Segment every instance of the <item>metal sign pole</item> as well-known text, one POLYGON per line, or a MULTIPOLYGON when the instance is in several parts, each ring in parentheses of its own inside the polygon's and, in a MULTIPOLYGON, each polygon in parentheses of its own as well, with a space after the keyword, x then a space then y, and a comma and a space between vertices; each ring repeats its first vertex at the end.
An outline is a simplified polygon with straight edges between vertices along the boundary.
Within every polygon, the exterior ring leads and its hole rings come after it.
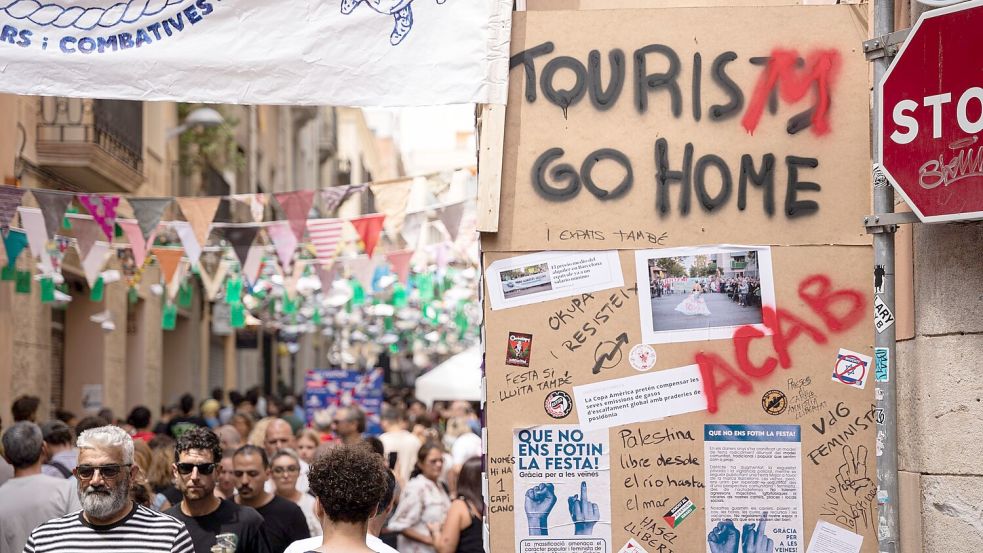
MULTIPOLYGON (((875 378, 876 405, 884 419, 878 419, 876 445, 878 504, 878 529, 879 551, 883 553, 896 553, 899 549, 899 507, 898 486, 896 382, 899 375, 890 365, 896 366, 896 325, 891 324, 885 328, 875 328, 875 354, 887 350, 887 359, 889 366, 887 378, 875 378)), ((877 280, 881 281, 875 292, 891 314, 895 311, 895 226, 873 234, 875 287, 877 280)), ((873 176, 873 208, 875 216, 894 212, 894 190, 877 166, 873 176)), ((885 37, 893 31, 894 15, 894 0, 874 0, 874 37, 885 37)), ((881 56, 874 60, 874 90, 873 103, 874 113, 879 113, 881 101, 877 86, 889 66, 891 56, 881 56)), ((874 142, 872 151, 877 152, 879 141, 883 139, 877 122, 879 118, 874 117, 872 138, 874 142)))

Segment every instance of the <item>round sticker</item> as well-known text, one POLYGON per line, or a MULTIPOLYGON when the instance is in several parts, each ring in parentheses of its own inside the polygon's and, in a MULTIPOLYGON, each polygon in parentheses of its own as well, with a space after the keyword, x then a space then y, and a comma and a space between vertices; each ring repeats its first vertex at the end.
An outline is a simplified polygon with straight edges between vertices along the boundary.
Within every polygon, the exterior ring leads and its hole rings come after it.
POLYGON ((785 394, 779 390, 769 390, 762 396, 762 408, 768 414, 776 416, 781 414, 787 409, 787 398, 785 394))
POLYGON ((657 355, 654 349, 650 345, 644 344, 638 344, 631 349, 629 357, 629 363, 635 370, 643 372, 649 370, 654 367, 657 359, 657 355))
POLYGON ((559 419, 564 418, 569 415, 573 407, 572 399, 570 395, 564 391, 560 390, 556 390, 549 393, 546 397, 544 403, 544 407, 547 414, 554 419, 559 419))

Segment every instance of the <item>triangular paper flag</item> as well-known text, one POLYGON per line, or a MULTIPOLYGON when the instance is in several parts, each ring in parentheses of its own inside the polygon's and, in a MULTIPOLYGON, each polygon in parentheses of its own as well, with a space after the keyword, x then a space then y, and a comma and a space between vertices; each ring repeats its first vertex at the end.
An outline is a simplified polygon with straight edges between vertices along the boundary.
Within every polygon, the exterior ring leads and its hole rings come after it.
POLYGON ((120 198, 116 196, 101 195, 95 194, 78 195, 80 203, 88 210, 105 235, 108 242, 113 240, 115 229, 116 213, 120 198))
POLYGON ((351 276, 358 280, 365 290, 371 289, 372 282, 376 264, 374 260, 368 257, 359 257, 349 260, 347 263, 351 276))
POLYGON ((391 252, 386 254, 386 258, 399 278, 399 279, 405 286, 408 282, 408 279, 410 267, 410 260, 414 254, 414 250, 400 250, 402 251, 391 252))
POLYGON ((321 190, 322 206, 322 211, 326 214, 332 214, 349 194, 350 185, 334 186, 321 190))
POLYGON ((394 241, 399 234, 406 214, 406 208, 410 195, 413 179, 405 181, 369 187, 373 195, 376 210, 386 216, 384 227, 388 236, 394 241))
POLYGON ((253 246, 248 249, 245 260, 242 265, 242 274, 251 287, 256 284, 262 264, 261 262, 265 248, 262 246, 253 246))
POLYGON ((11 266, 15 265, 16 261, 23 249, 27 246, 28 242, 26 233, 20 230, 10 229, 8 233, 3 236, 3 240, 6 253, 6 265, 11 266))
POLYGON ((145 242, 153 241, 151 237, 157 228, 164 210, 174 200, 171 198, 128 198, 129 203, 134 212, 134 216, 139 223, 139 227, 145 242))
POLYGON ((321 283, 321 288, 322 292, 326 293, 330 290, 331 286, 335 279, 337 274, 337 267, 328 268, 320 263, 316 265, 317 275, 321 283))
POLYGON ((16 213, 17 209, 21 204, 23 195, 27 190, 15 187, 5 186, 0 186, 0 229, 5 235, 12 219, 16 213))
POLYGON ((285 275, 283 279, 283 285, 288 297, 292 299, 296 297, 297 289, 297 283, 301 275, 303 274, 305 265, 310 261, 308 260, 301 260, 303 261, 298 261, 294 271, 289 275, 285 275))
POLYGON ((40 209, 21 206, 19 209, 22 224, 27 235, 31 251, 33 257, 39 258, 43 255, 48 238, 45 226, 45 219, 40 209))
POLYGON ((379 238, 385 218, 385 214, 371 214, 350 221, 358 234, 363 244, 364 249, 367 256, 371 257, 379 238))
POLYGON ((236 227, 227 227, 223 230, 226 239, 231 243, 235 253, 240 263, 240 266, 244 268, 246 264, 246 260, 253 242, 260 229, 258 226, 240 226, 236 227))
POLYGON ((89 248, 88 253, 82 260, 82 265, 89 287, 92 288, 98 280, 107 260, 107 256, 111 248, 109 243, 98 241, 89 248))
POLYGON ((171 227, 175 230, 185 250, 186 255, 193 265, 198 262, 202 252, 202 246, 197 239, 193 228, 188 222, 182 221, 176 221, 171 223, 171 227))
POLYGON ((153 243, 156 235, 156 229, 152 230, 148 238, 144 236, 141 226, 137 221, 129 220, 118 220, 117 222, 123 230, 130 244, 136 266, 142 266, 146 257, 148 245, 153 243))
POLYGON ((185 264, 180 262, 179 262, 174 275, 171 280, 166 282, 166 288, 167 299, 172 302, 178 293, 184 280, 185 270, 185 264))
POLYGON ((156 257, 161 270, 164 284, 166 285, 170 283, 174 277, 181 259, 184 254, 183 248, 173 248, 153 247, 151 250, 152 254, 156 257))
POLYGON ((452 241, 456 240, 461 226, 461 222, 464 212, 465 206, 464 202, 453 203, 438 210, 438 216, 445 228, 448 232, 452 241))
POLYGON ((263 220, 267 203, 267 198, 266 194, 260 193, 255 194, 240 194, 232 195, 231 198, 236 201, 243 203, 249 206, 251 216, 254 222, 260 222, 263 220))
POLYGON ((341 239, 344 227, 341 219, 315 219, 308 221, 308 230, 311 241, 315 248, 317 258, 320 264, 326 267, 331 266, 338 251, 338 246, 341 239))
POLYGON ((221 198, 217 197, 180 197, 176 199, 186 219, 190 224, 199 245, 203 247, 207 244, 210 226, 214 218, 220 202, 221 198))
POLYGON ((298 241, 302 241, 306 226, 307 218, 314 200, 315 190, 300 190, 291 192, 277 193, 274 194, 290 224, 292 230, 298 241))
POLYGON ((424 226, 427 221, 427 216, 426 212, 409 213, 405 216, 402 228, 400 234, 404 240, 411 249, 416 247, 419 242, 424 226))
POLYGON ((75 220, 74 228, 78 249, 80 259, 85 260, 96 241, 103 238, 103 233, 98 223, 93 220, 83 219, 75 220))
POLYGON ((54 235, 60 230, 63 219, 68 206, 76 195, 72 193, 48 190, 32 189, 31 191, 39 205, 44 217, 45 228, 49 239, 54 239, 54 235))
POLYGON ((266 232, 274 244, 280 264, 285 275, 290 272, 293 261, 293 257, 298 241, 288 222, 278 221, 266 227, 266 232))
POLYGON ((210 301, 215 299, 224 280, 231 262, 222 259, 214 268, 214 272, 211 272, 204 267, 204 264, 199 263, 198 269, 198 273, 205 290, 205 298, 210 301))

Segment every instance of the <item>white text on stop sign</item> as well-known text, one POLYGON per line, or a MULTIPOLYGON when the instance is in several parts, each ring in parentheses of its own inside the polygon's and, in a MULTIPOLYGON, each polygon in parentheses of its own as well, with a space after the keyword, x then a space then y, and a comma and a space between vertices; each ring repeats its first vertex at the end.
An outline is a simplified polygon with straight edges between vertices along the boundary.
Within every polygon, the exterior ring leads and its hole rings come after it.
MULTIPOLYGON (((891 133, 890 139, 897 144, 907 144, 915 140, 919 132, 919 123, 911 114, 920 107, 932 108, 932 138, 937 139, 941 137, 941 131, 944 105, 951 103, 952 96, 950 92, 924 97, 921 106, 915 100, 905 99, 898 102, 894 105, 892 112, 893 122, 898 128, 891 133)), ((967 134, 973 134, 983 131, 983 87, 971 87, 962 93, 956 105, 956 119, 960 129, 967 134), (969 104, 974 100, 980 104, 981 112, 975 121, 970 121, 967 113, 969 104)))

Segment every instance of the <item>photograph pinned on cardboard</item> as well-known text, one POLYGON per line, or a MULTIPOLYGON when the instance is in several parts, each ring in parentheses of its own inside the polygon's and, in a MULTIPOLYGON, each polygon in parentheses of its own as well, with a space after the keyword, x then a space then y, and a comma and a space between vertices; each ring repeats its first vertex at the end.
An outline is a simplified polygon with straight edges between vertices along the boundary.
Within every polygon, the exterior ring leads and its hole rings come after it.
POLYGON ((488 287, 488 298, 492 310, 505 309, 623 286, 624 282, 618 251, 601 251, 539 252, 495 261, 486 269, 485 277, 488 287))
POLYGON ((637 251, 635 263, 637 276, 642 341, 651 344, 730 338, 739 326, 753 325, 767 335, 771 333, 763 324, 762 306, 775 307, 775 297, 771 255, 771 248, 767 246, 718 245, 710 246, 673 248, 637 251))

